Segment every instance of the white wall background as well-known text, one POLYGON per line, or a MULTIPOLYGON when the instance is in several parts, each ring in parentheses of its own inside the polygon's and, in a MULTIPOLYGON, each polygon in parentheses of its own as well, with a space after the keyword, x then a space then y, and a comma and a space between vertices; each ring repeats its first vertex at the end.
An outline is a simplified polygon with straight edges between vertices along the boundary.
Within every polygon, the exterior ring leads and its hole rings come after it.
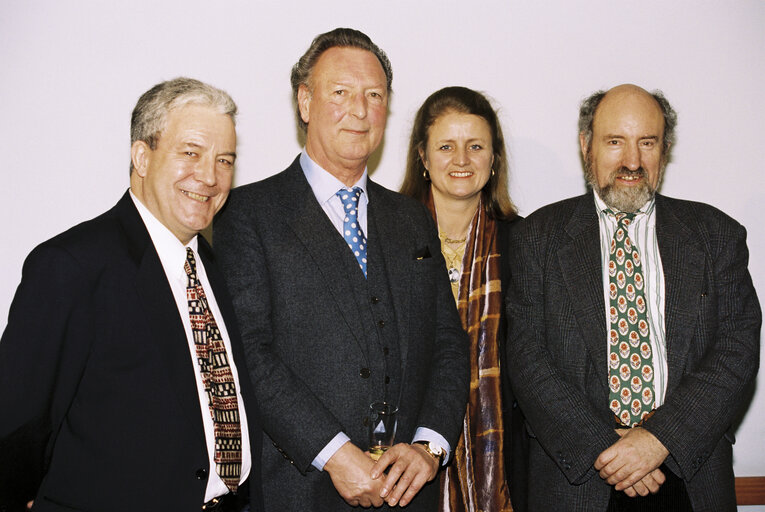
MULTIPOLYGON (((447 85, 464 85, 488 92, 500 109, 512 160, 511 194, 524 215, 550 202, 584 191, 575 126, 579 101, 594 90, 625 82, 663 90, 679 113, 678 140, 663 188, 664 194, 713 203, 743 223, 749 230, 750 269, 761 295, 765 296, 764 226, 756 220, 765 184, 761 162, 765 113, 765 2, 756 0, 713 1, 524 1, 518 0, 349 2, 221 0, 134 0, 130 2, 3 0, 0 12, 0 218, 5 236, 0 251, 0 325, 3 329, 24 258, 35 245, 78 222, 93 217, 113 205, 128 186, 129 115, 139 95, 159 81, 183 74, 201 79, 228 90, 240 106, 237 184, 259 180, 285 168, 300 149, 290 97, 289 70, 315 35, 341 25, 362 29, 389 54, 394 70, 394 88, 387 133, 373 178, 394 189, 402 179, 408 131, 415 111, 430 92, 447 85)), ((758 390, 738 432, 734 466, 738 475, 765 475, 765 377, 760 377, 758 390)))

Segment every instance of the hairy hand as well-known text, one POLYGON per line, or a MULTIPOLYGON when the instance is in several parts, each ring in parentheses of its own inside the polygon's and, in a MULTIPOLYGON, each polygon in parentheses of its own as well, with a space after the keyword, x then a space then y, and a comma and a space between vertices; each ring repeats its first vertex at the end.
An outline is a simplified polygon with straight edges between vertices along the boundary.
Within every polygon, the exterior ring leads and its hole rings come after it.
MULTIPOLYGON (((596 460, 594 466, 604 480, 611 485, 614 485, 617 491, 622 491, 634 486, 659 467, 664 461, 669 453, 662 443, 648 431, 640 427, 636 427, 628 430, 617 431, 622 438, 601 453, 596 460)), ((642 484, 650 490, 658 481, 655 476, 642 484)), ((633 490, 639 495, 638 489, 633 490)), ((640 490, 644 489, 639 485, 640 490)))
POLYGON ((380 458, 370 474, 371 478, 378 479, 382 476, 385 470, 390 466, 388 473, 384 480, 383 486, 380 495, 391 506, 398 504, 403 507, 407 505, 427 482, 434 479, 438 471, 438 461, 421 446, 416 444, 399 443, 387 450, 380 458))
POLYGON ((383 500, 381 493, 381 481, 371 478, 370 474, 376 464, 372 459, 349 441, 342 446, 325 464, 324 468, 329 474, 336 490, 347 503, 353 506, 376 507, 382 506, 383 500))

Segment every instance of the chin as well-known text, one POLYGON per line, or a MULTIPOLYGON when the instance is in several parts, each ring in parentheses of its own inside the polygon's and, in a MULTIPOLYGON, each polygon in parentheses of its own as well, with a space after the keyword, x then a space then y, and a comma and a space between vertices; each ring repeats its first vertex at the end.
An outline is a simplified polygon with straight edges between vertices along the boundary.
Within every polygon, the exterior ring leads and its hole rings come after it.
POLYGON ((645 181, 635 186, 609 185, 597 190, 602 200, 610 207, 621 212, 632 213, 637 211, 654 196, 656 190, 651 187, 645 181))

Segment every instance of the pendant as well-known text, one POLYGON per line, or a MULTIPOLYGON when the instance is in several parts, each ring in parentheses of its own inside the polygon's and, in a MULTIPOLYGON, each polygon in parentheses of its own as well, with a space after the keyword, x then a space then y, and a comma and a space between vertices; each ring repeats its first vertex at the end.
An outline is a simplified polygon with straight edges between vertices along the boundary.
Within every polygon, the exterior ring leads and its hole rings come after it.
POLYGON ((451 266, 448 270, 449 279, 451 283, 455 283, 459 281, 460 277, 460 273, 459 269, 452 267, 451 266))

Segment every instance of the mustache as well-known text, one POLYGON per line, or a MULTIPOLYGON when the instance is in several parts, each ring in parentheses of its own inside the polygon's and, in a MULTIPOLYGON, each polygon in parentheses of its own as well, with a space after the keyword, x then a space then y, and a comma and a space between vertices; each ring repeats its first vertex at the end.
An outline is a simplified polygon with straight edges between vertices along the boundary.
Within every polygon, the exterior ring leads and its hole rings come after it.
POLYGON ((614 172, 613 171, 612 176, 620 175, 629 176, 638 176, 643 177, 647 174, 644 168, 640 167, 634 170, 630 169, 626 167, 622 167, 614 172))

